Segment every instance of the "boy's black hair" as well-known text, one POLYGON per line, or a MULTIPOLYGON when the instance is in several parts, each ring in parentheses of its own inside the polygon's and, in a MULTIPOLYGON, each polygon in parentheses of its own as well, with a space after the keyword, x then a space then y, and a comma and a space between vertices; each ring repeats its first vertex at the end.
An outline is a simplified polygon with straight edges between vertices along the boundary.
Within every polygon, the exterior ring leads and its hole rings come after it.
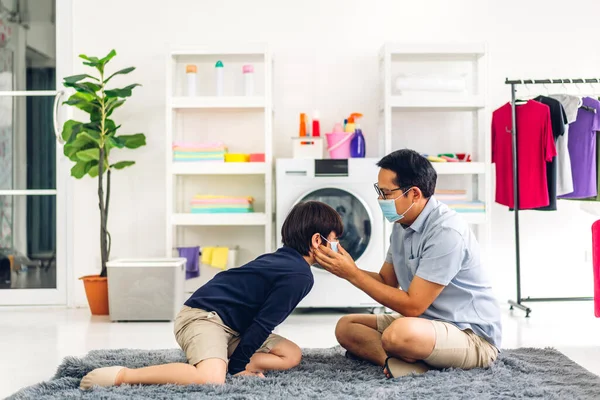
POLYGON ((333 208, 324 203, 316 201, 307 201, 296 204, 289 213, 284 222, 281 230, 282 242, 286 246, 294 249, 304 256, 308 256, 310 253, 312 236, 317 232, 327 238, 332 231, 339 237, 343 234, 343 224, 340 216, 333 208))
POLYGON ((394 182, 398 187, 405 191, 413 187, 418 187, 425 198, 429 198, 434 194, 437 178, 437 174, 430 161, 416 151, 408 149, 402 149, 393 152, 382 158, 377 164, 380 168, 393 171, 396 175, 394 182))

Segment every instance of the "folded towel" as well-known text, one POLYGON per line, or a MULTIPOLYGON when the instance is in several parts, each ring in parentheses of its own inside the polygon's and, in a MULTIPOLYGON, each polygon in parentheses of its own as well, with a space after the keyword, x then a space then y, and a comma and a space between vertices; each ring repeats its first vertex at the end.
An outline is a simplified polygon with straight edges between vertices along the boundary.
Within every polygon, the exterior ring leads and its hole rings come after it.
POLYGON ((254 211, 251 209, 236 209, 225 208, 221 209, 192 209, 191 212, 193 214, 216 214, 237 213, 251 213, 254 211))
POLYGON ((176 141, 172 143, 173 148, 174 147, 189 148, 203 148, 201 149, 210 148, 224 148, 225 144, 224 143, 219 141, 215 142, 208 142, 204 143, 196 142, 186 142, 176 141))
POLYGON ((247 205, 252 203, 250 200, 246 199, 193 199, 190 203, 194 205, 217 204, 243 204, 247 205))
POLYGON ((180 157, 176 157, 172 159, 175 162, 190 162, 207 163, 216 162, 220 163, 224 163, 224 158, 222 157, 201 158, 193 157, 188 158, 180 157))
POLYGON ((194 209, 251 209, 253 206, 250 204, 205 204, 203 205, 192 205, 191 208, 194 209))
POLYGON ((203 151, 199 151, 193 150, 195 151, 188 150, 190 151, 177 149, 172 153, 175 155, 179 155, 188 156, 192 155, 205 156, 224 155, 227 153, 226 152, 219 150, 203 151))
POLYGON ((253 202, 254 201, 253 197, 249 196, 235 196, 215 195, 201 195, 199 194, 194 196, 194 199, 245 199, 245 200, 253 202))
POLYGON ((224 154, 174 154, 174 158, 177 159, 194 159, 192 158, 201 159, 225 159, 224 154))

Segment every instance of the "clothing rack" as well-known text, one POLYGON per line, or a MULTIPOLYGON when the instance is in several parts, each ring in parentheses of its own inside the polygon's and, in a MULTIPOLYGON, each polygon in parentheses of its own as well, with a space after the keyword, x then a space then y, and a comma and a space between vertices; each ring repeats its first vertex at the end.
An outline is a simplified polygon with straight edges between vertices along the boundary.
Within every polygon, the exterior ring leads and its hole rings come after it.
POLYGON ((520 241, 519 224, 519 196, 518 173, 518 151, 516 113, 516 85, 576 84, 586 84, 600 83, 600 78, 591 78, 585 79, 581 78, 569 79, 527 79, 509 80, 508 77, 504 83, 511 86, 512 139, 513 177, 514 203, 515 235, 516 277, 516 301, 510 300, 509 301, 511 311, 516 307, 526 313, 527 318, 531 312, 531 308, 521 303, 524 302, 556 302, 579 301, 591 301, 594 297, 551 297, 543 298, 521 297, 520 241))

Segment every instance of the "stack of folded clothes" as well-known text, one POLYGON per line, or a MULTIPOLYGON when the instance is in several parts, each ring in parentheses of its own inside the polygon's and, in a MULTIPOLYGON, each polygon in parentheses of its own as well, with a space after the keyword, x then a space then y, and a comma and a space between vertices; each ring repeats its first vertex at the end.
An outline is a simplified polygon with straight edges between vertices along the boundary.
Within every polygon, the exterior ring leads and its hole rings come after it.
POLYGON ((188 161, 197 162, 202 161, 225 162, 225 154, 227 150, 225 146, 222 142, 208 143, 197 143, 175 142, 173 144, 173 161, 188 161))
POLYGON ((468 200, 467 194, 466 190, 452 190, 436 189, 435 194, 436 199, 445 204, 451 209, 460 213, 481 213, 485 212, 485 204, 480 201, 472 201, 468 200))
POLYGON ((191 213, 249 213, 254 212, 253 205, 254 198, 250 197, 224 196, 196 195, 191 202, 191 213))

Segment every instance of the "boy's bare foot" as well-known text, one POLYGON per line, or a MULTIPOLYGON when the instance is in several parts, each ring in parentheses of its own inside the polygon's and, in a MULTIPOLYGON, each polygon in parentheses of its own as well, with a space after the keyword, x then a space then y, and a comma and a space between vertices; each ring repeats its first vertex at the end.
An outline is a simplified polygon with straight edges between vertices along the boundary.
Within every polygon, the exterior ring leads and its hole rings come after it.
POLYGON ((114 366, 110 367, 100 368, 95 369, 84 376, 80 384, 80 389, 85 390, 91 389, 94 386, 101 386, 106 387, 118 385, 122 382, 122 376, 126 368, 121 366, 114 366))

